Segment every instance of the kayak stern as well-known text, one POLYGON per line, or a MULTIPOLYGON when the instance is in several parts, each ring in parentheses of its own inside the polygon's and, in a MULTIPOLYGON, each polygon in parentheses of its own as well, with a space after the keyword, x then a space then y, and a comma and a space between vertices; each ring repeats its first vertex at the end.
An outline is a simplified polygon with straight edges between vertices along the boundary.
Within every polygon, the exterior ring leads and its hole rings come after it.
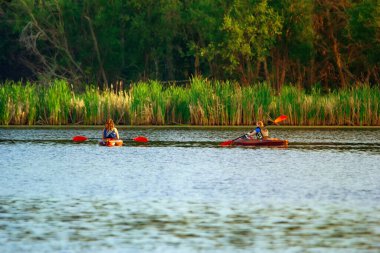
POLYGON ((232 145, 245 146, 278 146, 276 147, 287 146, 288 144, 288 140, 283 140, 275 138, 268 138, 266 139, 260 139, 262 140, 256 139, 240 139, 233 141, 232 145))

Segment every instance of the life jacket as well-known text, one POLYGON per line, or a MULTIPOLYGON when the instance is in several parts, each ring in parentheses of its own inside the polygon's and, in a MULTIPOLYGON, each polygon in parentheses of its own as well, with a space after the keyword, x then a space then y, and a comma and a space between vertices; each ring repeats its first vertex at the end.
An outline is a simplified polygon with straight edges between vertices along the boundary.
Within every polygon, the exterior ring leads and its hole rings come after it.
POLYGON ((263 139, 263 133, 261 132, 261 128, 259 127, 258 126, 255 130, 257 139, 263 139))
POLYGON ((114 130, 113 128, 111 131, 106 131, 108 130, 104 129, 103 136, 105 138, 111 138, 116 139, 117 137, 117 135, 115 131, 114 130))

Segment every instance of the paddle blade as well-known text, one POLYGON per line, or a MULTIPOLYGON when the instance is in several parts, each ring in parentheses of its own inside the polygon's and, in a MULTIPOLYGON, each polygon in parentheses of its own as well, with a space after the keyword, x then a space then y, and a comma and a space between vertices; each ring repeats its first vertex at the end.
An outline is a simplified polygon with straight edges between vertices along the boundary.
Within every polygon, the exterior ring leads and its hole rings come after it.
POLYGON ((148 142, 148 138, 147 138, 143 136, 138 136, 132 139, 135 140, 133 141, 144 143, 148 142))
POLYGON ((75 142, 83 142, 87 140, 88 138, 84 136, 74 136, 72 140, 75 142))
POLYGON ((287 117, 286 115, 282 115, 280 116, 274 120, 274 123, 278 123, 288 118, 287 117))
POLYGON ((228 146, 232 144, 233 142, 233 140, 230 140, 223 142, 219 145, 222 146, 228 146))

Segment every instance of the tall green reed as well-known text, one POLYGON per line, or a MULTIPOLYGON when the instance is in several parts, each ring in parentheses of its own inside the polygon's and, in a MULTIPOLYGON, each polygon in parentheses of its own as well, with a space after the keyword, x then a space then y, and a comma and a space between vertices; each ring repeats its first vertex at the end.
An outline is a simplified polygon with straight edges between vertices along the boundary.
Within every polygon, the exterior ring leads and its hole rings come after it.
POLYGON ((167 98, 166 95, 168 94, 163 91, 163 87, 159 82, 155 81, 150 81, 149 84, 150 89, 149 100, 152 113, 152 115, 151 124, 155 124, 160 125, 165 124, 166 107, 167 103, 167 98))
POLYGON ((176 86, 172 84, 165 91, 165 97, 167 98, 166 119, 166 124, 186 124, 190 122, 190 110, 189 106, 190 96, 186 89, 182 87, 176 86))
POLYGON ((38 91, 35 85, 34 85, 29 82, 27 82, 25 88, 26 97, 25 112, 27 115, 27 119, 28 125, 32 125, 36 123, 37 119, 37 110, 39 103, 39 98, 38 91))
MULTIPOLYGON (((252 94, 253 100, 253 106, 252 110, 254 114, 253 120, 257 121, 260 120, 264 120, 268 119, 269 107, 273 99, 274 90, 266 83, 259 83, 259 84, 251 86, 253 90, 250 93, 252 94)), ((248 123, 252 125, 252 122, 248 123)))
POLYGON ((55 80, 47 87, 42 89, 40 99, 41 102, 40 107, 40 119, 46 124, 57 125, 64 124, 68 124, 69 120, 70 110, 72 95, 69 85, 66 81, 62 80, 55 80))
POLYGON ((188 88, 189 96, 190 121, 191 124, 196 125, 208 125, 213 122, 213 118, 209 116, 212 114, 214 99, 213 93, 210 81, 206 79, 201 79, 196 77, 191 80, 190 87, 188 88))
POLYGON ((83 117, 84 124, 89 124, 87 125, 95 124, 93 125, 101 124, 103 120, 101 114, 101 97, 100 90, 94 86, 88 86, 85 91, 83 95, 81 97, 84 104, 84 119, 83 117))
POLYGON ((6 82, 0 85, 0 124, 4 125, 13 124, 96 124, 103 124, 107 118, 113 118, 117 124, 131 124, 135 125, 148 124, 162 125, 167 124, 220 125, 253 125, 258 120, 268 121, 284 113, 289 119, 281 124, 292 125, 380 125, 380 112, 379 108, 380 94, 379 86, 371 86, 367 84, 357 84, 348 88, 331 92, 325 94, 316 88, 307 93, 303 90, 290 85, 285 85, 277 96, 274 91, 267 83, 260 83, 247 86, 242 86, 235 82, 225 81, 215 81, 194 77, 187 86, 177 86, 173 84, 165 86, 156 81, 134 83, 129 89, 116 91, 112 89, 102 91, 94 85, 88 85, 84 93, 74 93, 67 82, 62 80, 54 80, 47 86, 29 83, 6 82))
POLYGON ((13 124, 21 125, 26 124, 33 125, 36 121, 38 100, 38 94, 35 86, 28 82, 24 85, 20 82, 16 83, 14 82, 8 81, 4 83, 4 85, 0 86, 0 123, 4 125, 13 124))
POLYGON ((303 90, 299 90, 297 87, 293 86, 284 86, 281 90, 279 95, 278 104, 277 108, 279 108, 278 114, 284 114, 288 116, 288 123, 292 125, 297 125, 300 123, 301 113, 301 101, 305 98, 305 94, 303 90))
POLYGON ((150 88, 148 83, 143 82, 139 82, 131 87, 130 92, 130 96, 132 100, 130 108, 130 121, 132 125, 137 124, 151 124, 153 117, 153 115, 150 98, 150 88))
POLYGON ((12 91, 12 88, 11 83, 7 82, 0 86, 0 121, 2 125, 7 125, 11 122, 12 116, 12 109, 13 101, 12 97, 14 96, 14 91, 12 91))

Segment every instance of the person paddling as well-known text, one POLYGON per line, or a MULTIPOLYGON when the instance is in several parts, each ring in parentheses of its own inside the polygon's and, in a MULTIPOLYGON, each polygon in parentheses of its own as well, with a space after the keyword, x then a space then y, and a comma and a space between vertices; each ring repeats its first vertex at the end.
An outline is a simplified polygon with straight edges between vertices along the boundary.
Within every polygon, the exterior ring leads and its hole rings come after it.
POLYGON ((105 128, 104 128, 102 137, 103 141, 109 139, 119 139, 119 135, 118 131, 115 127, 114 123, 112 119, 107 119, 106 123, 105 124, 105 128))
POLYGON ((265 139, 269 137, 269 131, 264 127, 264 123, 262 121, 258 121, 256 124, 256 128, 252 131, 246 134, 246 137, 250 139, 253 139, 253 136, 256 136, 257 139, 265 139))

